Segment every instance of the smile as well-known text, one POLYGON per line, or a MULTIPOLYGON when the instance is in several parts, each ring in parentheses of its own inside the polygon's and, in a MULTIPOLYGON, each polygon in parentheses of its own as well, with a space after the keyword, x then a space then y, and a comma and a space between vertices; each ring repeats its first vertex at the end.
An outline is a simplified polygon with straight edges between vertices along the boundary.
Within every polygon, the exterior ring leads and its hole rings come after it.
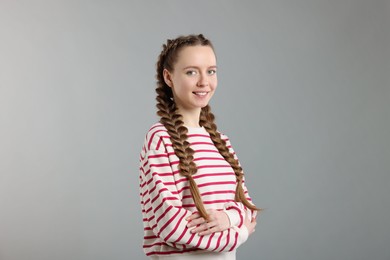
POLYGON ((208 94, 208 92, 193 92, 195 95, 200 96, 204 96, 208 94))

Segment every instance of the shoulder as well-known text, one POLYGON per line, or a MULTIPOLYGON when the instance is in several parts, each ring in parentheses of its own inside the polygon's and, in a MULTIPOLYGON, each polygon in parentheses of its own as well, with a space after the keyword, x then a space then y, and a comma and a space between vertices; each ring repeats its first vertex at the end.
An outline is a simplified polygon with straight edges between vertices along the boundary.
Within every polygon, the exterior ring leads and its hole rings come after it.
POLYGON ((169 139, 169 135, 167 130, 164 125, 158 122, 151 126, 147 132, 145 137, 144 148, 146 150, 165 150, 163 139, 169 139))
POLYGON ((220 135, 222 140, 226 142, 226 145, 229 150, 234 153, 232 145, 230 139, 226 133, 225 135, 225 133, 218 130, 218 131, 220 135))
POLYGON ((225 134, 225 133, 218 130, 218 132, 220 135, 222 140, 226 142, 226 143, 230 145, 230 140, 227 134, 225 134))

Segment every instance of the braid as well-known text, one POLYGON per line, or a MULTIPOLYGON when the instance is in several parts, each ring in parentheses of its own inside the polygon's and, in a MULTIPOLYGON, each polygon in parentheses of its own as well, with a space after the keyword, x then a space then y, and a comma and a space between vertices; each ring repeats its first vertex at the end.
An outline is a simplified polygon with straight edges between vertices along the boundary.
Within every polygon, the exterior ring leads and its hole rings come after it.
MULTIPOLYGON (((179 163, 178 168, 181 175, 187 178, 190 186, 190 191, 196 207, 199 213, 204 219, 209 220, 207 212, 202 201, 198 187, 192 176, 197 173, 197 167, 194 161, 194 151, 187 140, 188 129, 184 125, 183 119, 173 99, 173 95, 172 90, 165 82, 163 74, 164 68, 169 71, 173 71, 173 67, 177 60, 178 54, 183 47, 200 45, 213 47, 210 41, 205 38, 202 34, 196 35, 182 36, 172 40, 167 40, 166 44, 163 44, 163 49, 158 58, 156 65, 157 75, 156 73, 157 84, 156 91, 157 95, 156 99, 157 103, 157 114, 160 118, 160 122, 164 125, 167 130, 171 140, 175 154, 179 159, 179 163)), ((242 186, 243 172, 238 162, 230 152, 217 130, 217 126, 214 122, 214 115, 211 113, 209 105, 201 109, 200 121, 199 124, 205 127, 215 145, 220 153, 231 166, 235 173, 237 181, 235 200, 242 203, 247 207, 253 210, 259 210, 247 200, 242 186)))
POLYGON ((220 153, 229 164, 230 164, 234 171, 236 176, 237 184, 235 198, 236 201, 241 202, 247 207, 253 210, 259 210, 252 204, 246 199, 245 193, 242 186, 243 178, 244 174, 242 168, 239 164, 237 159, 235 159, 233 154, 231 153, 226 145, 226 141, 222 139, 220 134, 217 130, 217 127, 214 121, 215 117, 211 112, 210 106, 208 104, 206 107, 202 108, 200 118, 200 125, 204 127, 210 135, 211 138, 214 144, 217 148, 220 153))
POLYGON ((163 70, 166 69, 172 71, 173 69, 173 65, 176 61, 178 52, 183 46, 206 45, 212 45, 201 34, 196 36, 192 35, 185 37, 180 37, 174 40, 167 40, 167 44, 163 44, 163 50, 160 55, 156 65, 157 69, 157 73, 156 77, 157 81, 157 86, 156 91, 157 95, 156 99, 157 103, 157 113, 160 118, 160 122, 164 125, 167 130, 174 149, 175 154, 179 159, 179 163, 178 168, 181 175, 188 179, 190 187, 190 191, 196 207, 200 215, 207 220, 209 219, 207 212, 202 201, 198 186, 192 176, 198 171, 196 165, 194 162, 194 151, 187 140, 188 129, 184 125, 182 117, 179 113, 173 98, 172 90, 165 82, 163 75, 163 70))

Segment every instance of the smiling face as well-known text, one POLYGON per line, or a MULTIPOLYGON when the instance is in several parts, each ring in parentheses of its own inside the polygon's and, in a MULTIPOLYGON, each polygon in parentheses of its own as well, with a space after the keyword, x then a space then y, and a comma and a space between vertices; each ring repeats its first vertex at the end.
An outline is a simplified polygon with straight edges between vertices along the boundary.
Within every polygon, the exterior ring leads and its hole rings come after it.
POLYGON ((217 86, 216 63, 216 58, 213 49, 209 46, 199 46, 189 46, 185 47, 179 51, 177 58, 172 71, 169 71, 165 69, 163 73, 165 82, 172 90, 174 100, 182 115, 183 114, 195 112, 200 113, 201 108, 207 106, 217 86))

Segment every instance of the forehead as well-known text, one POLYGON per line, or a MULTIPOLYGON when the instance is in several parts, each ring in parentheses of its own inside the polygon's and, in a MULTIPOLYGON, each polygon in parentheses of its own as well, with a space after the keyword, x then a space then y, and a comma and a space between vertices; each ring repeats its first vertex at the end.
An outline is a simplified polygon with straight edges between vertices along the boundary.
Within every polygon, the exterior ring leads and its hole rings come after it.
POLYGON ((176 67, 185 67, 189 66, 204 67, 216 66, 216 58, 213 49, 209 46, 187 46, 180 50, 178 54, 177 59, 175 66, 176 67))

